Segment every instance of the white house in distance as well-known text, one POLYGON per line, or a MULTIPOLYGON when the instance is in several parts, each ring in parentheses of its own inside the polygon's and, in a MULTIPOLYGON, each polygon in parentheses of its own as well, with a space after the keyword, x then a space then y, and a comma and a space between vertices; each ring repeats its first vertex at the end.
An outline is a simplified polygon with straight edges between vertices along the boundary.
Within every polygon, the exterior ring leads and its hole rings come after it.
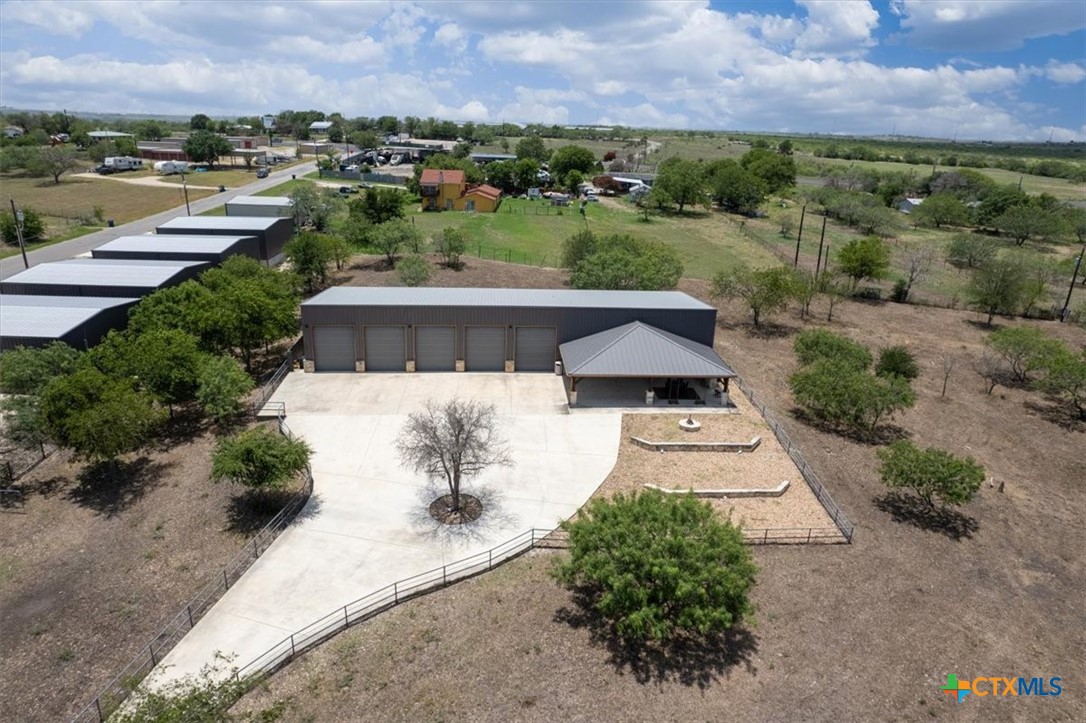
POLYGON ((334 124, 332 121, 315 121, 310 124, 309 129, 311 132, 318 133, 327 133, 334 124))
POLYGON ((12 125, 4 127, 4 134, 6 138, 14 138, 23 136, 26 132, 21 127, 12 125))
POLYGON ((906 197, 900 201, 897 207, 900 212, 908 214, 919 206, 924 200, 923 198, 911 197, 906 197))

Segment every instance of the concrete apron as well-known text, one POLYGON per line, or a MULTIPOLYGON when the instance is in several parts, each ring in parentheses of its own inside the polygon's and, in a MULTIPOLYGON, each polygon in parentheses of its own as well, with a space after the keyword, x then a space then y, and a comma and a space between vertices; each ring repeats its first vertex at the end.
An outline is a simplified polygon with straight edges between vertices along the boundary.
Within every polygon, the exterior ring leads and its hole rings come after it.
POLYGON ((621 414, 568 415, 561 378, 546 374, 314 374, 292 372, 271 401, 285 403, 289 428, 313 446, 314 495, 299 517, 158 665, 149 684, 158 687, 198 671, 213 660, 216 651, 235 656, 232 665, 243 667, 295 631, 341 607, 389 584, 491 548, 531 528, 550 529, 581 507, 612 470, 618 455, 621 414), (487 510, 469 534, 453 532, 430 519, 425 506, 445 489, 402 469, 394 445, 408 414, 421 409, 427 401, 442 402, 455 396, 494 404, 517 466, 489 470, 464 488, 482 492, 487 510))

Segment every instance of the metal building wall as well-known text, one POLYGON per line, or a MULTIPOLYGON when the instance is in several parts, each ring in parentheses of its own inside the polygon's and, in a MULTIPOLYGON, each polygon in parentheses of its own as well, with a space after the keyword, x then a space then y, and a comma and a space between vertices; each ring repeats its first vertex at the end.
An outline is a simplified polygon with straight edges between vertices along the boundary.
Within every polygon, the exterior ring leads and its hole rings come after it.
POLYGON ((294 230, 293 218, 279 218, 265 230, 259 229, 248 230, 244 229, 216 227, 210 223, 207 227, 172 228, 162 226, 156 227, 156 234, 191 235, 222 235, 235 236, 242 235, 258 237, 260 259, 272 265, 279 263, 282 259, 284 246, 293 234, 294 230))
MULTIPOLYGON (((439 307, 309 306, 303 305, 301 314, 306 358, 313 358, 314 351, 311 327, 327 325, 353 325, 356 329, 356 359, 362 359, 362 329, 366 326, 456 326, 456 359, 464 359, 466 326, 502 326, 506 328, 506 358, 511 360, 514 347, 514 329, 518 326, 549 326, 558 328, 558 344, 629 323, 639 321, 705 345, 712 346, 715 332, 716 309, 668 309, 501 307, 439 307)), ((414 359, 413 334, 408 333, 408 359, 414 359)))

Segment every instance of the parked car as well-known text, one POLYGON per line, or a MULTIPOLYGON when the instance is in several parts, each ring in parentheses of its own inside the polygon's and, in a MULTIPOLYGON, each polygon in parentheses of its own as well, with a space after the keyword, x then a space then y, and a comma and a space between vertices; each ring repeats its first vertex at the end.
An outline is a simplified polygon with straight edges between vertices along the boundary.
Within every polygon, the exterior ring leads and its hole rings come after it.
POLYGON ((362 182, 357 184, 358 189, 368 189, 373 188, 371 184, 367 182, 362 182))
POLYGON ((115 170, 111 167, 103 164, 94 168, 94 172, 101 175, 105 175, 112 174, 115 170))
POLYGON ((269 174, 268 170, 265 168, 259 168, 256 173, 256 178, 260 179, 267 178, 269 174))
POLYGON ((593 193, 585 193, 584 200, 588 202, 599 202, 599 196, 593 193))
POLYGON ((339 186, 338 193, 346 195, 351 194, 355 194, 359 193, 358 189, 350 186, 339 186))

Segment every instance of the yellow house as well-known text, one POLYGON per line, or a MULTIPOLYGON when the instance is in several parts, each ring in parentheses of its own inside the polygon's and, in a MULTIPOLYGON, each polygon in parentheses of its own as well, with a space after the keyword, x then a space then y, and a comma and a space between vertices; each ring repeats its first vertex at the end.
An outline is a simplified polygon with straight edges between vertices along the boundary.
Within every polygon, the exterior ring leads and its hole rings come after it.
POLYGON ((484 184, 466 190, 461 197, 454 202, 453 209, 462 211, 486 213, 494 213, 501 202, 502 193, 500 189, 484 184))
POLYGON ((422 206, 424 210, 452 210, 456 202, 464 193, 466 186, 465 172, 458 170, 424 169, 420 179, 420 194, 422 198, 422 206))

